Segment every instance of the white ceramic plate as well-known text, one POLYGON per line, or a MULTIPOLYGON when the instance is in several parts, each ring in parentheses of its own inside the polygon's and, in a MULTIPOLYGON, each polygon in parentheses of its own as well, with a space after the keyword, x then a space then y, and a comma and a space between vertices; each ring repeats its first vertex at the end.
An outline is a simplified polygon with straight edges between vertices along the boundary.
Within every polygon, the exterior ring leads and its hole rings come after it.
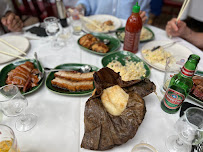
MULTIPOLYGON (((186 62, 190 54, 192 54, 192 51, 182 45, 178 44, 178 42, 173 45, 167 48, 164 48, 164 50, 170 52, 173 57, 174 55, 174 57, 176 61, 181 61, 179 60, 184 59, 186 62)), ((151 49, 157 46, 162 46, 169 43, 174 42, 172 41, 154 41, 150 42, 143 46, 142 50, 146 50, 147 49, 151 49)), ((154 68, 159 69, 157 70, 165 71, 165 65, 158 63, 150 63, 150 61, 149 61, 145 58, 145 54, 142 53, 142 51, 141 52, 142 57, 148 64, 154 68)))
POLYGON ((110 32, 115 31, 119 28, 121 27, 121 23, 120 19, 117 18, 117 17, 109 15, 93 15, 88 17, 89 19, 99 21, 103 23, 104 22, 110 20, 113 22, 114 27, 115 28, 109 31, 100 32, 94 31, 90 29, 87 28, 89 27, 85 26, 89 23, 85 22, 83 24, 83 30, 86 32, 102 33, 106 33, 110 32))
MULTIPOLYGON (((21 36, 4 36, 0 38, 4 40, 5 40, 5 41, 19 49, 23 51, 24 52, 26 52, 29 48, 30 44, 28 40, 28 39, 25 38, 21 36)), ((1 42, 0 43, 0 50, 2 50, 2 51, 17 55, 21 56, 22 54, 22 53, 12 48, 1 42)), ((0 53, 0 64, 2 64, 13 60, 17 58, 15 57, 14 57, 6 55, 0 53)))

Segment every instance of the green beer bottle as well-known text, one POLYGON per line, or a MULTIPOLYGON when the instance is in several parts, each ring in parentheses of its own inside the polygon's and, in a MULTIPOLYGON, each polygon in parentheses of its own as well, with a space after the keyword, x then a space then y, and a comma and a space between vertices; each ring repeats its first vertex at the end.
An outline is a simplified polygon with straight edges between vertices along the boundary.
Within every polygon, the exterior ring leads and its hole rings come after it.
POLYGON ((162 110, 166 112, 171 114, 176 113, 179 109, 182 103, 190 91, 193 86, 192 76, 193 78, 193 76, 198 63, 199 63, 200 57, 197 55, 194 54, 190 55, 187 61, 183 67, 182 67, 180 72, 172 77, 163 99, 162 98, 161 105, 162 110))

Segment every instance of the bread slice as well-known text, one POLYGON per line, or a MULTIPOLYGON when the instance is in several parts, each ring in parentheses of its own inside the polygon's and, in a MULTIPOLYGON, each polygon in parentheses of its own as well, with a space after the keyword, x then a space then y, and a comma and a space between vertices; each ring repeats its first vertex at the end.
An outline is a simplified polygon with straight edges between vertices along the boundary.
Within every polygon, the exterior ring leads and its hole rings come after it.
POLYGON ((56 77, 64 78, 65 79, 75 81, 93 81, 93 76, 94 72, 82 73, 75 71, 61 71, 57 72, 53 75, 56 77))
POLYGON ((93 81, 73 81, 58 77, 54 77, 56 78, 51 81, 52 85, 57 87, 59 88, 66 89, 72 91, 76 91, 89 90, 93 89, 93 81))

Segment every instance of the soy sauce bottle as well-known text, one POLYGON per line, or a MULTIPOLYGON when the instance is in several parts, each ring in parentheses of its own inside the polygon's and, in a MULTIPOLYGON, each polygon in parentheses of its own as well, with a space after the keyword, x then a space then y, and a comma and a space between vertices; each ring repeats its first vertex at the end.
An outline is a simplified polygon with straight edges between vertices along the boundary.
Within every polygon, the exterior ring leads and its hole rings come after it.
POLYGON ((130 17, 128 18, 125 28, 124 46, 124 50, 129 51, 133 53, 137 53, 138 52, 138 48, 140 41, 140 35, 142 27, 142 20, 139 14, 140 10, 140 5, 139 7, 138 3, 137 1, 136 5, 133 6, 132 13, 130 17))

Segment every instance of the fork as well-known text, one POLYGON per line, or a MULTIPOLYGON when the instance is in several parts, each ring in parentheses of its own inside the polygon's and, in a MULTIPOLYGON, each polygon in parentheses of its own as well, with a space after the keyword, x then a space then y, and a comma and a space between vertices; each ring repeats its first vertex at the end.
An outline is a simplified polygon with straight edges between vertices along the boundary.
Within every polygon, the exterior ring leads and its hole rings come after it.
POLYGON ((172 42, 165 44, 161 46, 160 45, 158 46, 153 47, 151 50, 151 52, 152 52, 160 48, 161 47, 166 48, 171 46, 180 41, 175 41, 173 42, 172 42))

